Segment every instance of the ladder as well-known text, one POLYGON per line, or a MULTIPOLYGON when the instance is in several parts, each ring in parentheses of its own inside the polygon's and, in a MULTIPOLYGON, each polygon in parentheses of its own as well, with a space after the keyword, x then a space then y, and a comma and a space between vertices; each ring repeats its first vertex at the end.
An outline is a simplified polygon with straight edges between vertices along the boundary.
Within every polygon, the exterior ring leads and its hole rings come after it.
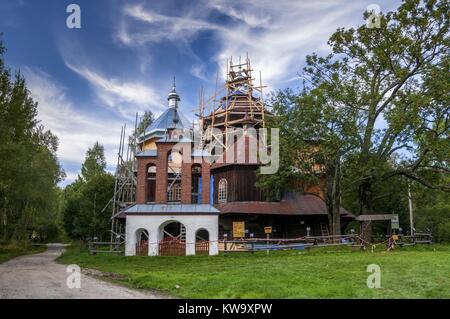
POLYGON ((199 148, 202 152, 205 146, 206 137, 204 131, 203 133, 203 128, 199 126, 199 133, 200 135, 199 148))
POLYGON ((179 239, 183 241, 187 240, 186 239, 186 229, 184 225, 182 223, 180 226, 180 232, 179 239))
MULTIPOLYGON (((320 225, 321 235, 325 237, 325 236, 329 236, 329 232, 327 223, 323 222, 321 222, 320 225)), ((324 239, 324 242, 328 242, 328 240, 326 239, 324 239)))

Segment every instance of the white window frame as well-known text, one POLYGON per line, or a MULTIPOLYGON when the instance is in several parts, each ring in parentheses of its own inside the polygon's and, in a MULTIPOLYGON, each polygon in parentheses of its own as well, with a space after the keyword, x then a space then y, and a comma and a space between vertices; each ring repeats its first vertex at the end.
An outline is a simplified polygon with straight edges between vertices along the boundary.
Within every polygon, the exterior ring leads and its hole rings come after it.
POLYGON ((227 202, 228 184, 227 180, 224 178, 223 178, 219 180, 218 187, 218 201, 219 203, 223 203, 227 202))

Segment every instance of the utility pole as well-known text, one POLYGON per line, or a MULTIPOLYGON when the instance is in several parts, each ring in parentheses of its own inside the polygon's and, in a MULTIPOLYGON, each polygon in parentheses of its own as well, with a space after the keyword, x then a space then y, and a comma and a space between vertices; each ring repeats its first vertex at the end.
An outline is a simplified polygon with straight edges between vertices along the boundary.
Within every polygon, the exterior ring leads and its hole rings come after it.
POLYGON ((408 180, 408 199, 409 205, 410 223, 410 235, 413 236, 414 236, 414 231, 413 214, 412 199, 410 186, 410 182, 408 180))

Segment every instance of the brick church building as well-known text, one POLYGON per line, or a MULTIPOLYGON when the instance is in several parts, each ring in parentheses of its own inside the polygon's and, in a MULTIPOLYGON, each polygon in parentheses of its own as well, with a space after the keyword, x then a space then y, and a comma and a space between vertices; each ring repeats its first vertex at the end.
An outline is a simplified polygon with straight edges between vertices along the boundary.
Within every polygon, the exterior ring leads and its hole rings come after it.
MULTIPOLYGON (((136 178, 136 203, 123 210, 118 216, 126 223, 126 255, 173 255, 218 254, 220 240, 233 238, 233 222, 245 222, 245 237, 264 237, 264 227, 270 226, 273 230, 272 238, 296 238, 308 235, 326 235, 328 220, 325 204, 320 196, 299 194, 294 192, 282 194, 280 201, 267 201, 264 192, 257 187, 257 171, 263 164, 253 153, 255 147, 267 141, 263 130, 266 120, 272 115, 264 106, 262 88, 253 84, 249 59, 245 63, 229 64, 224 95, 216 101, 206 116, 203 107, 200 111, 197 131, 179 109, 180 97, 174 85, 168 96, 168 108, 148 127, 138 140, 139 150, 136 154, 137 167, 136 178)), ((342 208, 341 213, 343 227, 354 217, 342 208)))

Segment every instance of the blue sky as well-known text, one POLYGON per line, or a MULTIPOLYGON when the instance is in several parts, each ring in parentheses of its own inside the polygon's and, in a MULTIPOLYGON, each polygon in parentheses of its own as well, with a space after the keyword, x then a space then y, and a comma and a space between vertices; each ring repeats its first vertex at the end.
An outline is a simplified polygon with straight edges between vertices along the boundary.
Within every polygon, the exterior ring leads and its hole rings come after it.
POLYGON ((130 129, 133 125, 135 113, 150 110, 158 116, 167 106, 167 94, 171 87, 172 77, 176 75, 178 92, 181 96, 181 109, 189 119, 194 120, 193 111, 197 106, 199 91, 203 85, 208 95, 214 92, 216 74, 223 78, 227 58, 243 56, 248 52, 254 69, 261 72, 268 91, 286 87, 297 88, 301 85, 297 74, 304 64, 306 55, 315 52, 327 54, 327 38, 339 27, 350 27, 364 23, 362 14, 369 4, 377 3, 383 12, 395 9, 401 1, 288 0, 268 1, 264 0, 236 1, 203 0, 197 1, 180 1, 60 0, 22 0, 14 1, 0 0, 0 32, 4 32, 3 41, 7 48, 6 61, 8 65, 24 74, 33 97, 38 102, 39 120, 60 138, 58 156, 68 177, 61 185, 72 182, 78 174, 87 149, 97 140, 104 145, 109 170, 113 172, 121 127, 125 122, 130 129), (81 7, 81 29, 68 29, 66 7, 73 2, 81 7))

